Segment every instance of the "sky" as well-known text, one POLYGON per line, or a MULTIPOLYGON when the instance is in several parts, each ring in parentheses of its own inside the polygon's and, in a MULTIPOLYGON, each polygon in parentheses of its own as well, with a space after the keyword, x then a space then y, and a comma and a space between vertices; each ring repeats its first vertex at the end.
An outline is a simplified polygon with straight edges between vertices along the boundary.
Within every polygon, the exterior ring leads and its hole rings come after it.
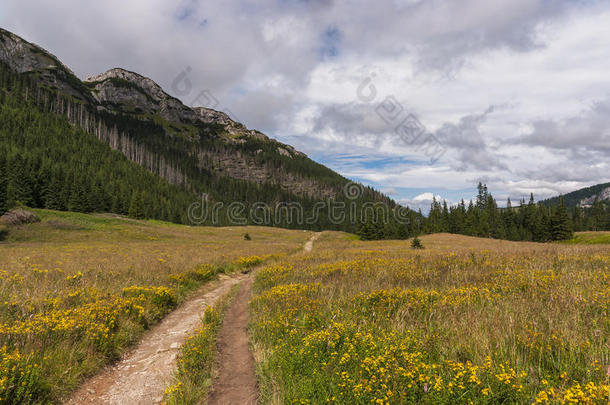
POLYGON ((582 0, 249 0, 145 0, 86 2, 79 0, 1 0, 0 26, 48 49, 83 79, 118 66, 150 77, 187 105, 209 107, 224 111, 248 126, 293 146, 349 178, 377 188, 403 204, 426 211, 433 196, 454 203, 474 196, 478 181, 485 182, 502 205, 509 196, 514 202, 533 193, 541 199, 610 180, 610 1, 582 0))

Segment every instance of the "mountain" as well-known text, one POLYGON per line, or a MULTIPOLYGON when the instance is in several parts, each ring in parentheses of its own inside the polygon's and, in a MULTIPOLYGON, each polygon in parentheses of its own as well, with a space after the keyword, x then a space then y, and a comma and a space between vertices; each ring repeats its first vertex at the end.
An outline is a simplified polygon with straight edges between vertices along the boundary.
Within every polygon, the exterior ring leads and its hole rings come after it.
MULTIPOLYGON (((82 81, 54 55, 8 31, 0 29, 0 65, 4 78, 2 90, 13 108, 4 111, 24 113, 22 121, 14 122, 14 126, 27 126, 40 137, 49 136, 39 129, 51 121, 50 114, 65 120, 72 126, 73 136, 89 136, 121 153, 127 159, 180 190, 180 203, 170 204, 172 197, 157 190, 153 193, 169 202, 155 210, 148 208, 147 215, 158 217, 164 212, 177 222, 185 222, 184 214, 179 218, 177 205, 184 209, 185 192, 195 201, 205 194, 211 203, 224 203, 222 210, 226 213, 231 202, 240 202, 248 208, 260 203, 273 215, 282 203, 298 203, 304 208, 307 218, 316 210, 317 220, 310 224, 291 224, 283 220, 273 224, 284 226, 336 229, 353 231, 359 226, 357 220, 338 222, 329 218, 329 213, 315 208, 317 203, 331 199, 358 204, 358 214, 365 203, 382 203, 393 209, 397 207, 391 199, 370 188, 361 188, 356 197, 345 195, 344 189, 350 184, 349 180, 328 168, 311 160, 304 154, 255 130, 249 129, 222 112, 202 107, 191 108, 166 92, 151 79, 127 70, 116 68, 82 81), (37 109, 39 125, 34 128, 34 121, 26 119, 27 111, 37 109)), ((113 208, 124 214, 128 209, 126 200, 133 200, 138 193, 137 206, 142 196, 152 197, 134 183, 128 183, 140 190, 130 193, 123 191, 120 203, 113 208)), ((83 187, 100 187, 100 173, 111 170, 104 164, 81 180, 83 187)), ((27 141, 4 129, 13 142, 5 145, 7 153, 27 141)), ((77 156, 71 156, 75 151, 62 150, 62 158, 86 164, 77 156)), ((40 166, 44 155, 36 155, 24 170, 40 166)), ((72 172, 74 168, 63 166, 59 172, 72 172)), ((59 130, 54 132, 55 140, 62 137, 59 130)), ((31 171, 32 180, 36 180, 37 171, 31 171)), ((67 129, 63 123, 57 123, 57 128, 67 129)), ((80 173, 74 173, 73 177, 82 177, 80 173)))
POLYGON ((198 179, 182 178, 167 174, 163 168, 151 163, 161 156, 172 168, 185 170, 183 162, 176 162, 170 155, 187 153, 201 169, 234 179, 273 185, 291 193, 318 198, 335 196, 347 179, 312 161, 292 147, 273 140, 232 120, 224 113, 202 107, 190 108, 177 99, 169 95, 152 80, 136 73, 116 68, 82 82, 53 55, 36 45, 32 44, 5 30, 0 30, 0 59, 14 71, 33 77, 45 88, 67 97, 59 111, 67 114, 70 119, 89 132, 96 129, 90 125, 91 121, 107 123, 117 127, 117 134, 111 134, 113 128, 99 128, 97 136, 109 142, 114 147, 124 146, 121 151, 133 160, 137 159, 126 150, 129 140, 135 140, 141 150, 139 163, 173 183, 192 182, 197 183, 198 179), (134 125, 138 127, 143 123, 149 124, 144 137, 130 133, 134 125), (171 137, 177 139, 169 149, 158 148, 159 144, 171 137), (106 119, 109 114, 115 115, 110 120, 106 119), (78 117, 73 116, 74 111, 78 113, 78 117))
MULTIPOLYGON (((596 199, 602 202, 610 204, 610 183, 604 183, 577 190, 563 195, 565 205, 570 209, 572 209, 578 206, 582 208, 588 208, 592 207, 596 199)), ((554 197, 541 202, 547 205, 556 205, 558 201, 559 197, 554 197)))

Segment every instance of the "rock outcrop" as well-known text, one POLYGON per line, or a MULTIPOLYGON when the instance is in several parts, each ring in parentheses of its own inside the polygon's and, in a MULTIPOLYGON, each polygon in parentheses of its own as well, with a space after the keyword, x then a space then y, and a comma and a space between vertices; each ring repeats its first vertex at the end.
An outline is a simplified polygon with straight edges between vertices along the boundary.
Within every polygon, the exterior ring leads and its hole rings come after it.
POLYGON ((7 225, 13 225, 11 226, 34 223, 41 221, 36 215, 29 211, 27 211, 21 208, 16 208, 3 214, 0 218, 0 224, 7 225))
POLYGON ((113 112, 154 115, 158 114, 164 119, 172 123, 187 124, 194 124, 199 118, 197 113, 190 108, 184 105, 177 99, 169 95, 156 83, 151 79, 120 68, 114 68, 102 74, 88 78, 84 81, 91 89, 92 94, 102 109, 106 109, 113 112))
MULTIPOLYGON (((29 75, 52 92, 44 97, 45 105, 53 104, 52 111, 67 116, 72 123, 91 133, 142 166, 175 184, 188 185, 189 181, 178 161, 169 162, 165 156, 133 139, 129 133, 122 133, 112 124, 106 124, 101 114, 128 116, 137 120, 152 122, 160 127, 168 137, 180 136, 193 144, 189 155, 199 158, 199 167, 215 173, 219 176, 259 183, 273 184, 288 192, 318 198, 334 197, 341 189, 320 181, 311 175, 293 173, 291 167, 311 167, 314 172, 317 165, 291 146, 279 142, 234 120, 226 113, 203 107, 189 107, 167 93, 154 80, 118 67, 81 81, 54 56, 45 50, 7 31, 0 29, 0 61, 16 72, 29 75), (213 137, 213 147, 201 147, 199 140, 205 136, 213 137), (305 159, 295 165, 283 164, 290 159, 305 159), (61 99, 59 95, 68 95, 67 99, 61 99)), ((337 182, 342 178, 329 170, 328 176, 337 176, 337 182)))
POLYGON ((19 73, 33 74, 43 83, 51 89, 56 89, 66 94, 86 102, 91 101, 91 97, 80 81, 71 70, 59 61, 55 56, 38 46, 28 42, 10 32, 0 28, 0 61, 4 63, 10 68, 19 73))
POLYGON ((579 205, 582 207, 591 207, 594 203, 596 199, 599 201, 610 201, 610 187, 607 187, 597 194, 591 196, 587 198, 581 200, 579 205))

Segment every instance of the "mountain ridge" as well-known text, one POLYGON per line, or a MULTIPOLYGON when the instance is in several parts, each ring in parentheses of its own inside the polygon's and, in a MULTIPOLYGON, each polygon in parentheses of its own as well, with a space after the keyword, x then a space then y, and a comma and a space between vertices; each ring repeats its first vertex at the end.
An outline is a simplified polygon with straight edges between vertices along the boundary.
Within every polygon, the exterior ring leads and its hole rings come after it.
MULTIPOLYGON (((270 138, 259 131, 250 129, 232 119, 225 113, 204 107, 189 107, 163 90, 153 79, 122 68, 114 68, 98 75, 88 76, 86 80, 80 81, 71 70, 50 53, 39 46, 29 42, 8 31, 0 29, 0 59, 14 71, 32 76, 50 90, 57 91, 74 99, 77 104, 81 104, 96 112, 125 116, 156 124, 170 137, 181 137, 194 143, 191 152, 199 158, 198 165, 227 177, 258 183, 267 183, 280 186, 283 190, 303 196, 318 198, 334 197, 341 192, 340 187, 330 186, 323 181, 303 173, 295 173, 285 159, 302 159, 297 165, 308 166, 321 166, 291 146, 270 138), (195 145, 203 137, 215 140, 215 148, 201 148, 195 145), (273 164, 260 164, 271 159, 273 164), (253 150, 251 144, 260 144, 253 150), (262 158, 261 154, 265 154, 267 158, 262 158)), ((327 168, 324 178, 334 178, 333 183, 348 183, 347 179, 327 168)), ((378 199, 385 198, 379 194, 378 199)))
MULTIPOLYGON (((48 114, 60 115, 81 132, 89 134, 146 170, 195 197, 193 203, 206 199, 211 206, 217 203, 223 204, 221 210, 228 218, 232 203, 242 204, 253 225, 253 210, 264 207, 266 225, 292 228, 329 229, 355 232, 376 213, 373 204, 382 204, 393 213, 383 228, 383 235, 403 238, 418 232, 422 217, 373 188, 354 184, 348 179, 293 148, 235 121, 225 113, 204 107, 189 107, 163 90, 153 79, 122 68, 114 68, 81 81, 53 55, 7 31, 0 29, 0 100, 5 94, 12 105, 6 105, 5 113, 14 108, 20 118, 13 125, 27 125, 27 108, 34 106, 41 114, 40 121, 49 120, 48 114), (330 208, 336 203, 350 206, 349 219, 335 220, 330 208), (294 207, 300 207, 294 222, 289 218, 294 207), (314 222, 303 222, 303 218, 315 218, 314 222)), ((45 187, 54 186, 39 177, 39 165, 47 165, 58 175, 69 172, 72 176, 57 180, 66 191, 57 198, 59 207, 77 206, 83 212, 87 212, 85 207, 113 208, 111 212, 146 212, 145 217, 166 218, 185 223, 186 193, 176 200, 167 196, 168 187, 157 185, 158 191, 149 193, 144 190, 125 190, 125 183, 107 187, 103 185, 103 173, 110 170, 103 166, 88 174, 72 173, 73 169, 50 162, 39 149, 27 160, 19 158, 27 153, 22 144, 10 145, 15 141, 32 140, 32 133, 45 134, 38 128, 29 128, 32 132, 24 138, 4 127, 9 135, 4 147, 11 152, 6 164, 19 164, 32 181, 45 187), (68 196, 76 201, 86 199, 82 196, 94 187, 108 202, 100 205, 92 201, 79 205, 69 203, 68 196), (142 209, 143 200, 153 195, 163 195, 164 200, 153 209, 142 209), (71 177, 79 180, 78 190, 72 190, 71 177), (109 202, 118 188, 121 194, 115 202, 109 202)), ((18 175, 14 169, 5 180, 12 185, 10 202, 20 201, 14 195, 18 175)), ((33 190, 34 200, 35 207, 43 207, 47 202, 44 190, 33 190)), ((82 163, 82 158, 69 155, 69 150, 61 150, 72 161, 82 163)), ((56 131, 53 142, 62 136, 56 131)), ((106 162, 115 159, 108 156, 106 162)))
MULTIPOLYGON (((601 183, 591 186, 572 191, 561 196, 563 198, 565 206, 571 209, 576 207, 585 208, 590 208, 597 198, 601 202, 605 202, 610 204, 610 182, 605 183, 601 183)), ((544 205, 556 205, 559 200, 559 196, 555 196, 541 201, 544 205)))

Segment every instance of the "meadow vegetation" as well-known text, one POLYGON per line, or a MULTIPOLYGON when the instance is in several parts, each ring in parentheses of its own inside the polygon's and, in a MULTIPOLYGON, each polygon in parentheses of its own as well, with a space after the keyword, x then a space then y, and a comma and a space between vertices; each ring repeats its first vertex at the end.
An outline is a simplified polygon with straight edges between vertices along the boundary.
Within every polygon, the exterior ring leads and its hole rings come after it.
POLYGON ((221 328, 226 310, 241 286, 237 285, 228 294, 223 297, 215 304, 206 308, 200 328, 192 334, 181 348, 176 372, 174 384, 165 391, 165 405, 185 405, 202 403, 209 393, 215 368, 217 336, 221 328))
POLYGON ((124 350, 139 339, 143 331, 173 309, 193 291, 222 272, 229 273, 300 249, 311 233, 268 228, 214 228, 188 227, 154 221, 137 221, 111 215, 91 215, 43 210, 35 210, 42 222, 9 228, 4 242, 0 243, 0 403, 55 402, 69 393, 86 377, 93 374, 110 361, 117 359, 124 350), (244 243, 243 234, 246 229, 253 237, 251 241, 244 243))
POLYGON ((361 242, 340 233, 326 232, 317 240, 313 253, 292 256, 271 264, 258 272, 251 306, 252 318, 251 331, 263 403, 313 403, 368 404, 421 403, 425 404, 484 403, 609 403, 608 368, 610 364, 610 246, 549 244, 500 241, 445 234, 428 235, 421 238, 426 250, 412 250, 407 241, 361 242))
POLYGON ((579 232, 574 235, 574 238, 573 238, 564 242, 570 244, 610 244, 610 232, 579 232))

